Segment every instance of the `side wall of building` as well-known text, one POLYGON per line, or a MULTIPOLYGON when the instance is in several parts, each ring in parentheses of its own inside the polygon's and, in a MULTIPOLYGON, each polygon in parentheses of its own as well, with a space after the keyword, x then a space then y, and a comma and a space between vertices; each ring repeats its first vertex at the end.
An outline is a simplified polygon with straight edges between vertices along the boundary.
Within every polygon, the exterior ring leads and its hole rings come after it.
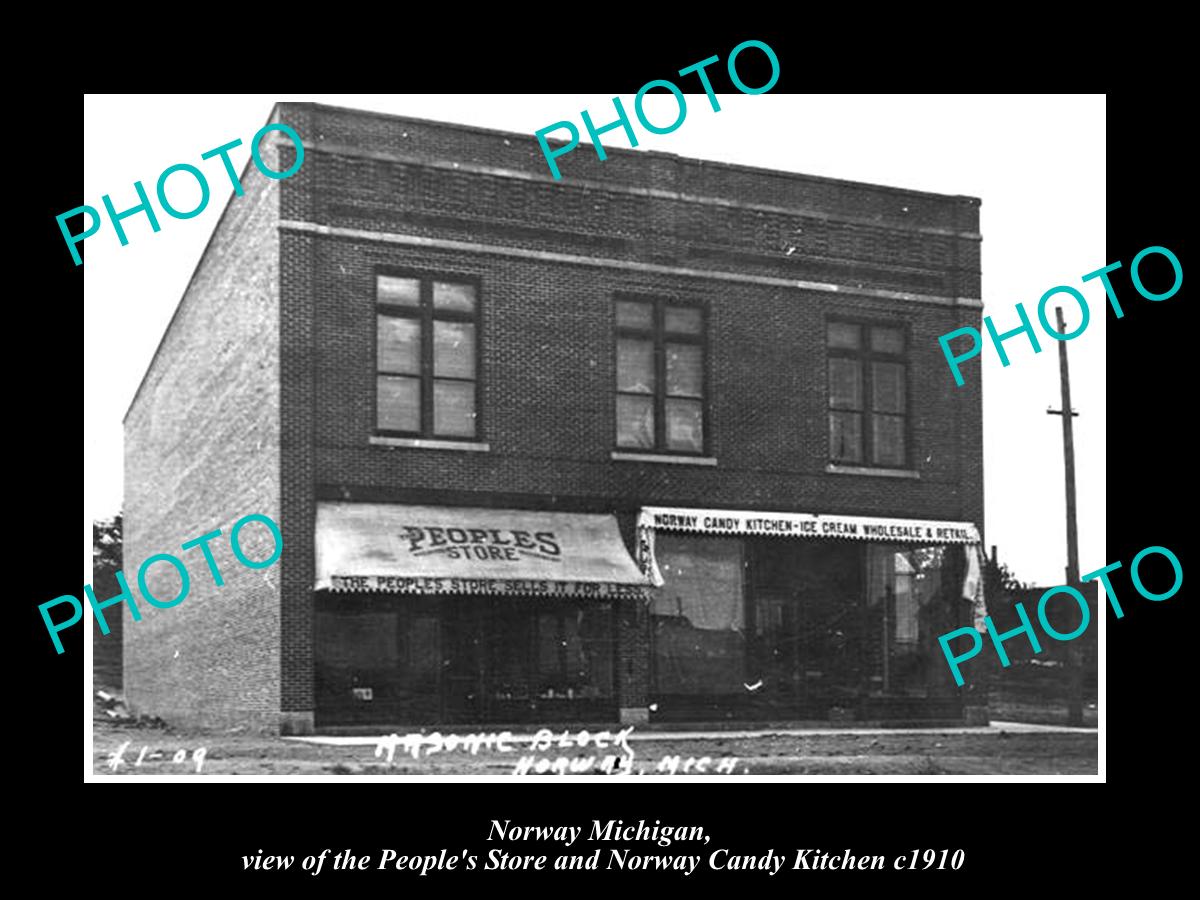
MULTIPOLYGON (((125 570, 143 619, 133 623, 124 609, 124 678, 127 701, 134 710, 192 727, 278 729, 280 704, 280 564, 256 571, 239 563, 230 546, 231 525, 255 512, 280 522, 280 389, 278 181, 266 178, 251 164, 242 175, 245 196, 231 197, 125 420, 125 570), (178 606, 157 610, 142 598, 135 581, 140 563, 156 553, 171 553, 186 562, 191 592, 178 606), (181 544, 217 529, 222 533, 209 544, 224 584, 217 587, 199 548, 181 551, 181 544)), ((262 561, 271 555, 274 544, 267 527, 254 522, 243 529, 238 543, 248 558, 262 561)), ((147 569, 147 587, 166 601, 178 595, 179 580, 168 562, 147 569)), ((263 141, 264 158, 279 171, 272 155, 269 138, 263 141)))

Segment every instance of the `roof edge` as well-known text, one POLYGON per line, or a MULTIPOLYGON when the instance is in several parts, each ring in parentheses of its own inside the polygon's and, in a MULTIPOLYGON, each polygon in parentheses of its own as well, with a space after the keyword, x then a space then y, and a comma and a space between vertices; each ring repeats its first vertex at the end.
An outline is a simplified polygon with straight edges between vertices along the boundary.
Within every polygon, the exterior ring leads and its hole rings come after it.
MULTIPOLYGON (((865 188, 906 196, 935 198, 943 200, 965 200, 981 207, 982 199, 971 195, 935 192, 855 180, 713 160, 656 150, 643 150, 620 147, 604 147, 606 155, 649 157, 693 162, 735 171, 757 174, 781 175, 829 184, 865 188)), ((536 141, 535 135, 466 124, 309 101, 281 101, 276 103, 276 109, 282 106, 302 107, 319 111, 323 110, 360 115, 400 122, 409 122, 480 134, 494 135, 500 138, 515 138, 531 142, 536 141)), ((595 147, 592 143, 580 140, 578 147, 595 147)), ((568 180, 572 176, 564 175, 562 180, 568 180)))

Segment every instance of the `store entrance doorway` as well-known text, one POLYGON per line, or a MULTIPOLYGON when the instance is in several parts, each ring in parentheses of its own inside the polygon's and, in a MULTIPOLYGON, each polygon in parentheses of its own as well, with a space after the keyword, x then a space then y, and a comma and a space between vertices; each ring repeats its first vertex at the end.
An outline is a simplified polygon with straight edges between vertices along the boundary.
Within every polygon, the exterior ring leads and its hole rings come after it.
POLYGON ((748 617, 753 616, 751 655, 763 683, 764 697, 802 717, 826 718, 831 707, 852 707, 863 692, 866 675, 866 642, 862 580, 862 547, 847 542, 792 540, 764 540, 751 542, 751 590, 747 592, 748 617))

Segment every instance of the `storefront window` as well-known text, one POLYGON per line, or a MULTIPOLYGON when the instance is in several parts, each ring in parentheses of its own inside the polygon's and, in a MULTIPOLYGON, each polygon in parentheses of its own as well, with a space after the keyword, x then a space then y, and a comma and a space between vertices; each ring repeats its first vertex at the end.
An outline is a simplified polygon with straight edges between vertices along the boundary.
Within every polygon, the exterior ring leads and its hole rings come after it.
POLYGON ((747 541, 754 600, 753 678, 748 683, 762 683, 755 693, 755 702, 776 704, 782 709, 816 717, 824 717, 829 707, 851 705, 867 684, 870 660, 865 651, 870 637, 865 626, 862 581, 863 544, 848 541, 757 538, 747 541))
POLYGON ((943 546, 916 547, 872 544, 868 550, 868 608, 876 622, 884 660, 879 679, 885 692, 922 693, 926 687, 938 653, 937 634, 942 633, 946 602, 943 572, 948 550, 943 546))
POLYGON ((381 598, 340 598, 334 602, 321 602, 316 611, 315 677, 318 705, 339 721, 385 720, 394 717, 437 716, 439 708, 439 677, 443 658, 438 618, 426 612, 410 609, 381 598))
POLYGON ((533 619, 528 609, 510 601, 499 601, 494 604, 484 632, 487 650, 486 655, 490 670, 490 699, 497 703, 516 701, 527 702, 535 689, 531 688, 528 658, 533 632, 533 619))
POLYGON ((614 615, 611 601, 557 601, 536 608, 534 598, 498 598, 478 595, 447 598, 378 595, 363 597, 336 595, 320 598, 316 614, 316 684, 319 713, 324 722, 475 723, 479 721, 514 721, 535 712, 553 722, 557 717, 601 719, 611 714, 603 706, 615 697, 614 615))
POLYGON ((537 616, 537 625, 535 686, 539 699, 591 699, 611 696, 613 681, 612 655, 611 604, 600 604, 586 607, 582 606, 543 612, 537 616))
POLYGON ((742 541, 725 537, 696 537, 659 533, 656 539, 656 557, 665 582, 655 593, 652 610, 655 689, 660 695, 712 695, 745 693, 747 648, 744 630, 743 553, 742 541))

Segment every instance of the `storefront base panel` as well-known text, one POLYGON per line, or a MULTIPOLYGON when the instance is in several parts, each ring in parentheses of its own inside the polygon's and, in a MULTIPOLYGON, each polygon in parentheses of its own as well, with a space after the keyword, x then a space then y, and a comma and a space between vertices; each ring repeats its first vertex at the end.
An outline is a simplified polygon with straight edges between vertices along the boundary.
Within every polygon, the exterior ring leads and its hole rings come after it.
POLYGON ((312 735, 315 730, 315 719, 313 711, 294 711, 280 713, 279 730, 281 735, 312 735))
POLYGON ((487 726, 490 730, 501 725, 516 725, 531 729, 601 722, 610 723, 624 720, 614 705, 572 701, 565 701, 561 704, 550 703, 530 709, 516 706, 493 706, 486 716, 472 715, 465 710, 447 716, 434 711, 426 715, 415 714, 413 710, 397 710, 390 712, 384 708, 367 709, 353 706, 318 708, 315 717, 315 729, 322 732, 343 728, 390 729, 394 726, 412 729, 458 726, 487 726))
POLYGON ((891 721, 900 720, 917 722, 930 719, 965 721, 965 708, 957 698, 922 698, 899 697, 895 698, 868 698, 860 703, 858 710, 860 718, 883 721, 891 721))
POLYGON ((987 707, 977 706, 969 706, 965 708, 965 724, 972 726, 986 726, 990 724, 990 715, 987 707))
POLYGON ((942 723, 964 724, 965 708, 957 698, 928 698, 894 697, 862 698, 855 700, 810 700, 793 704, 783 704, 744 698, 719 699, 710 697, 675 696, 658 698, 649 722, 709 722, 814 723, 824 725, 879 723, 931 725, 942 723))

